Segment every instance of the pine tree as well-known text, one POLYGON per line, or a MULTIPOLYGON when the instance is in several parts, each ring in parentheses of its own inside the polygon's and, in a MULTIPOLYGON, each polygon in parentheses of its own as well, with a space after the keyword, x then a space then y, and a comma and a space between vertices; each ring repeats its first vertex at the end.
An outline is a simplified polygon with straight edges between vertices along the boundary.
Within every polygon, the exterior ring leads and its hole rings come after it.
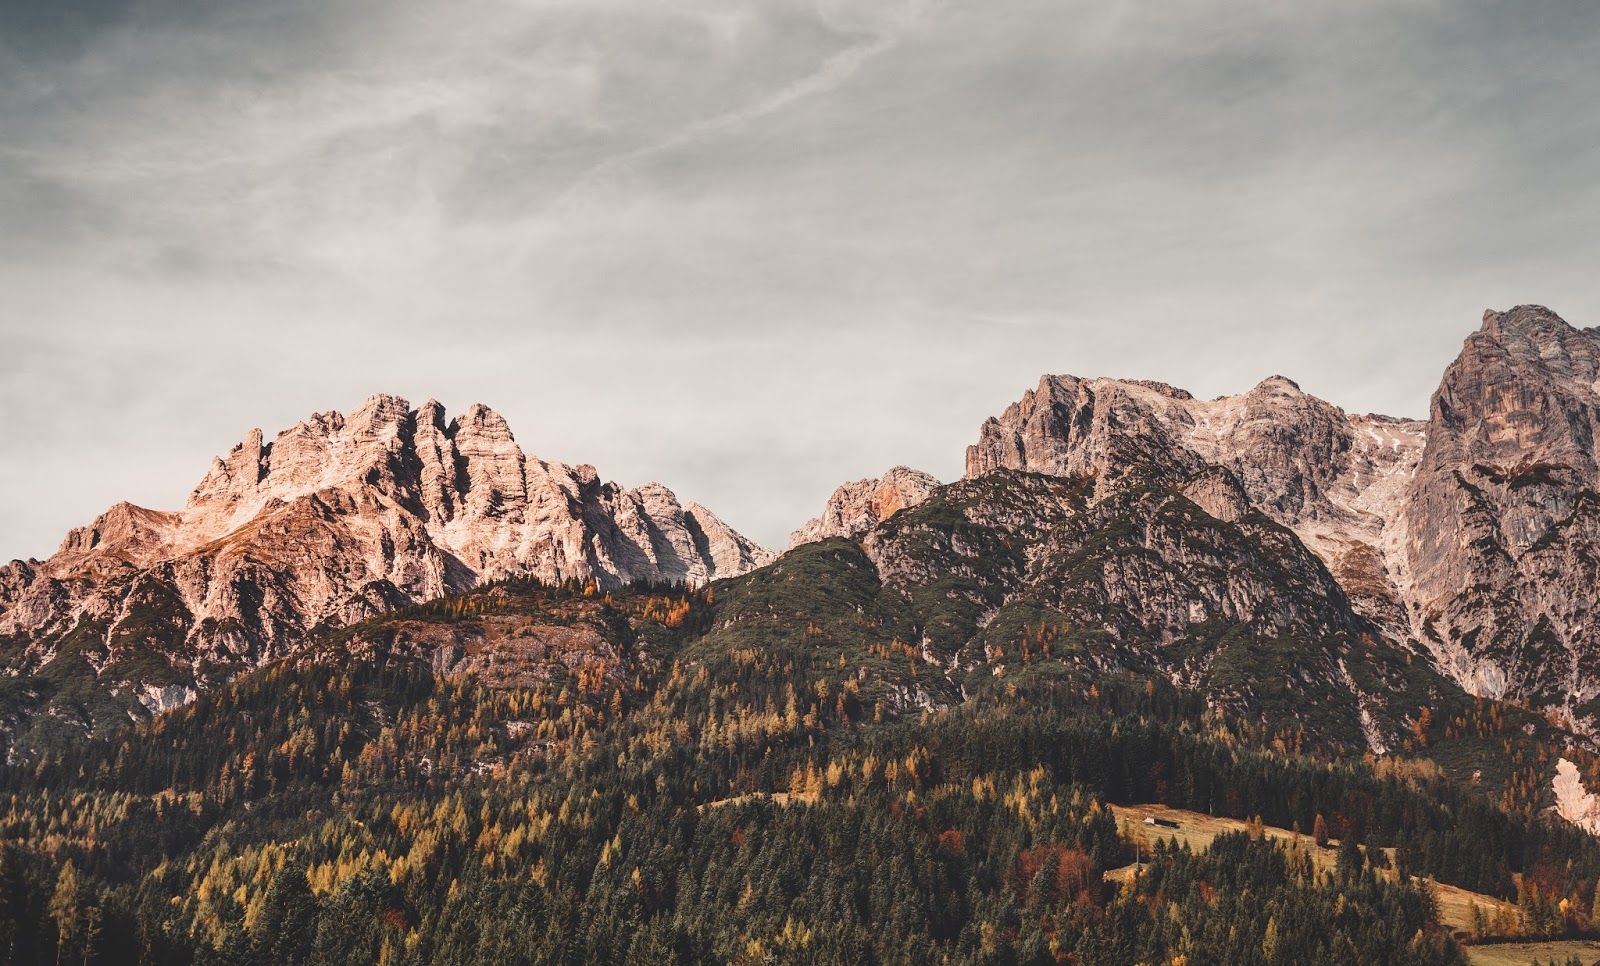
POLYGON ((91 906, 85 912, 83 918, 83 936, 82 940, 83 954, 82 958, 84 966, 88 965, 94 957, 97 951, 98 942, 102 933, 102 910, 97 906, 91 906))
POLYGON ((1341 842, 1336 861, 1336 872, 1343 881, 1351 881, 1355 879, 1365 866, 1365 860, 1361 848, 1352 837, 1346 837, 1341 842))
POLYGON ((63 865, 58 875, 55 889, 48 907, 49 914, 58 929, 56 963, 61 965, 65 951, 76 944, 80 928, 80 882, 73 862, 69 859, 63 865))
POLYGON ((1279 944, 1279 938, 1276 917, 1271 917, 1268 921, 1262 942, 1262 952, 1264 957, 1269 963, 1274 960, 1279 944))

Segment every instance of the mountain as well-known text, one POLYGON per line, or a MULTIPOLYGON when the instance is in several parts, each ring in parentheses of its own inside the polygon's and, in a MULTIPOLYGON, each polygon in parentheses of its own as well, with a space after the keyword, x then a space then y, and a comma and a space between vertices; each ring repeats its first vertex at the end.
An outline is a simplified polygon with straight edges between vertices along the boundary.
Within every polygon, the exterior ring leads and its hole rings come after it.
MULTIPOLYGON (((0 826, 0 930, 21 962, 392 963, 815 963, 1466 962, 1452 935, 1549 936, 1591 929, 1600 840, 1546 816, 1539 779, 1557 739, 1526 709, 1471 701, 1422 662, 1355 635, 1364 625, 1299 538, 1254 509, 1228 470, 1210 469, 1172 486, 1136 468, 1113 479, 998 470, 944 487, 860 537, 807 542, 763 569, 698 588, 551 586, 516 578, 318 633, 307 650, 242 676, 157 719, 0 769, 8 806, 0 826), (1215 814, 1248 829, 1191 852, 1119 819, 1110 806, 1157 802, 1193 835, 1215 814), (1330 664, 1347 667, 1382 703, 1324 687, 1330 664), (1395 757, 1368 758, 1363 712, 1381 741, 1407 734, 1395 757), (1447 885, 1456 910, 1448 925, 1432 895, 1447 885), (100 936, 67 928, 93 914, 100 936), (1412 700, 1435 709, 1404 725, 1412 700), (1424 757, 1473 763, 1448 773, 1424 757)), ((1560 785, 1576 807, 1597 761, 1576 754, 1560 785)))
POLYGON ((1103 519, 1099 562, 1076 589, 1189 649, 1227 626, 1247 626, 1258 643, 1235 655, 1201 649, 1169 664, 1169 675, 1213 690, 1218 669, 1245 676, 1214 693, 1240 704, 1263 701, 1262 684, 1277 682, 1279 710, 1323 706, 1317 730, 1349 733, 1358 721, 1372 751, 1392 749, 1419 705, 1439 701, 1444 681, 1423 681, 1407 660, 1414 646, 1405 632, 1404 571, 1394 565, 1400 508, 1424 446, 1424 424, 1378 416, 1353 416, 1275 375, 1244 394, 1207 401, 1161 383, 1048 376, 998 418, 987 421, 966 456, 969 480, 1013 470, 1091 481, 1093 502, 1132 492, 1092 510, 1103 519), (1273 656, 1263 652, 1265 642, 1288 634, 1298 644, 1273 656))
POLYGON ((217 463, 180 513, 120 507, 68 538, 55 558, 6 568, 0 709, 15 737, 0 768, 0 940, 18 961, 279 962, 1401 962, 1461 964, 1460 941, 1584 935, 1600 931, 1600 758, 1587 722, 1559 715, 1586 681, 1582 618, 1594 593, 1589 571, 1593 336, 1528 306, 1491 316, 1450 370, 1426 422, 1349 414, 1277 376, 1240 395, 1206 401, 1164 384, 1051 375, 979 431, 963 478, 947 485, 905 468, 842 486, 775 560, 659 486, 630 491, 522 454, 499 418, 479 407, 448 423, 439 408, 378 396, 348 418, 325 413, 265 444, 258 433, 217 463), (1194 852, 1120 823, 1111 806, 1141 803, 1202 833, 1207 815, 1245 828, 1194 852))
MULTIPOLYGON (((1453 683, 1419 662, 1358 612, 1318 558, 1294 534, 1254 508, 1230 471, 1213 467, 1175 480, 1137 469, 1113 478, 1049 475, 1002 468, 941 488, 918 506, 902 511, 859 539, 831 565, 874 574, 871 591, 836 592, 807 610, 771 601, 754 614, 783 614, 791 625, 828 628, 860 614, 868 637, 887 637, 938 673, 887 677, 890 709, 946 708, 1043 675, 1082 697, 1105 674, 1152 675, 1192 691, 1220 709, 1325 747, 1382 753, 1401 745, 1420 706, 1450 706, 1464 697, 1453 683)), ((800 554, 840 544, 838 540, 799 547, 751 579, 774 579, 801 566, 800 554)), ((736 613, 724 633, 731 636, 756 634, 736 613)), ((809 581, 851 585, 843 576, 809 573, 809 581)))
POLYGON ((997 419, 988 420, 966 457, 969 478, 1004 467, 1056 475, 1113 478, 1138 466, 1171 484, 1211 468, 1228 471, 1252 507, 1292 532, 1322 561, 1359 614, 1394 641, 1429 653, 1440 669, 1473 694, 1560 707, 1593 725, 1600 688, 1592 620, 1600 545, 1594 437, 1600 410, 1600 329, 1575 329, 1541 306, 1522 306, 1488 314, 1445 375, 1425 422, 1347 413, 1277 376, 1241 395, 1205 401, 1161 383, 1049 376, 997 419))
MULTIPOLYGON (((1474 922, 1458 890, 1454 922, 1443 923, 1428 880, 1472 892, 1500 935, 1590 928, 1586 891, 1600 872, 1600 842, 1527 810, 1499 810, 1473 789, 1350 757, 1342 762, 1263 745, 1257 731, 1161 679, 1118 669, 1085 681, 1052 673, 1048 649, 970 674, 996 683, 940 713, 892 710, 897 686, 944 678, 886 624, 903 606, 855 542, 836 538, 803 545, 771 566, 696 590, 628 587, 611 593, 514 579, 328 632, 315 651, 250 672, 153 721, 0 770, 7 806, 0 821, 0 937, 15 963, 757 963, 1402 963, 1462 966, 1451 931, 1474 922), (1146 802, 1210 839, 1202 810, 1242 830, 1190 851, 1120 819, 1110 806, 1146 802), (1342 837, 1337 858, 1300 829, 1342 837)), ((1007 473, 944 491, 1007 490, 1006 479, 1030 481, 1006 506, 1067 488, 1062 479, 1007 473)), ((937 497, 886 524, 921 533, 937 497)))
POLYGON ((867 532, 901 510, 922 503, 940 484, 937 479, 926 473, 903 466, 896 466, 879 478, 859 480, 841 485, 830 497, 822 513, 791 533, 789 548, 835 536, 852 537, 867 532))
MULTIPOLYGON (((1600 334, 1571 327, 1546 308, 1525 306, 1487 316, 1446 373, 1427 421, 1348 413, 1276 375, 1243 394, 1206 401, 1160 382, 1050 375, 983 427, 967 454, 966 479, 950 487, 905 466, 839 487, 818 516, 793 532, 790 549, 844 537, 862 547, 887 591, 911 608, 895 613, 904 640, 944 667, 943 682, 897 682, 896 705, 958 702, 974 667, 998 671, 1019 627, 1071 628, 1079 646, 1068 662, 1090 667, 1135 666, 1198 689, 1220 705, 1270 718, 1316 706, 1319 737, 1381 752, 1406 739, 1421 706, 1449 703, 1445 692, 1532 701, 1593 728, 1599 691, 1589 618, 1600 555, 1593 442, 1600 397, 1600 334)), ((600 480, 591 467, 546 462, 522 453, 502 418, 480 405, 449 421, 442 407, 375 395, 349 416, 322 412, 266 441, 257 431, 213 465, 180 512, 159 512, 122 504, 67 536, 56 556, 0 567, 0 653, 10 673, 0 684, 0 728, 66 734, 178 704, 242 671, 301 647, 315 632, 506 577, 592 581, 603 591, 635 582, 704 582, 749 572, 774 558, 703 509, 654 484, 629 490, 600 480)))
POLYGON ((16 561, 0 570, 0 653, 12 676, 28 675, 11 707, 90 727, 182 703, 199 691, 302 645, 313 632, 506 577, 588 581, 606 589, 639 582, 703 582, 747 572, 773 556, 696 503, 681 504, 669 489, 654 483, 631 489, 601 480, 592 466, 570 467, 524 454, 502 417, 480 404, 451 420, 432 399, 415 409, 396 396, 376 394, 351 413, 321 412, 265 441, 258 429, 213 464, 180 511, 160 512, 123 503, 66 536, 58 552, 46 561, 16 561), (84 698, 85 677, 103 685, 84 698))
POLYGON ((1244 394, 1207 401, 1160 383, 1049 376, 1002 415, 983 424, 979 441, 967 450, 967 474, 972 478, 1001 467, 1053 474, 1113 477, 1143 466, 1171 483, 1212 468, 1224 469, 1237 483, 1249 505, 1292 531, 1325 563, 1363 614, 1393 631, 1405 626, 1401 587, 1404 582, 1400 509, 1424 447, 1426 424, 1416 421, 1352 414, 1304 392, 1291 380, 1275 375, 1244 394))
POLYGON ((1600 424, 1600 329, 1576 329, 1542 306, 1520 306, 1506 312, 1486 312, 1482 327, 1469 337, 1432 399, 1426 449, 1402 514, 1412 583, 1407 599, 1416 633, 1435 650, 1442 665, 1478 693, 1559 706, 1592 726, 1600 709, 1600 634, 1594 621, 1600 572, 1600 474, 1594 444, 1600 424))

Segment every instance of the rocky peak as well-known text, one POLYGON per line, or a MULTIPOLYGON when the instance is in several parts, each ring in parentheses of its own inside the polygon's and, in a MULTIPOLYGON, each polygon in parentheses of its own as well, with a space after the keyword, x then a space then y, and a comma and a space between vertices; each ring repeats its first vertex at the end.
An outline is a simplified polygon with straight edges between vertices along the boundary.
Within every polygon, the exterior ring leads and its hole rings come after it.
POLYGON ((742 536, 709 509, 696 502, 689 502, 683 508, 686 523, 701 559, 709 562, 704 579, 710 580, 739 575, 770 563, 777 555, 742 536))
POLYGON ((862 479, 842 485, 831 495, 821 515, 809 521, 790 536, 790 548, 834 536, 853 537, 872 529, 901 510, 922 503, 940 484, 937 479, 926 473, 903 466, 896 466, 879 478, 862 479))
POLYGON ((967 458, 969 478, 1003 468, 1104 480, 1141 465, 1221 521, 1256 509, 1290 529, 1321 559, 1359 611, 1397 641, 1431 650, 1439 667, 1473 693, 1560 705, 1600 727, 1600 634, 1594 630, 1595 587, 1600 585, 1600 465, 1593 446, 1600 433, 1600 329, 1577 329, 1543 306, 1526 305, 1488 313, 1444 374, 1426 422, 1350 414, 1305 392, 1290 379, 1274 375, 1243 394, 1203 402, 1158 384, 1050 375, 1001 416, 985 423, 967 458))
POLYGON ((474 404, 451 424, 454 430, 452 437, 460 469, 464 469, 464 478, 458 476, 457 483, 462 488, 466 513, 473 516, 494 517, 513 515, 527 504, 523 454, 504 419, 486 406, 474 404))
POLYGON ((1542 306, 1519 306, 1505 313, 1487 312, 1481 329, 1467 338, 1459 357, 1447 370, 1432 405, 1431 420, 1439 428, 1438 459, 1453 459, 1456 454, 1445 449, 1464 444, 1481 456, 1499 462, 1548 457, 1594 466, 1595 409, 1600 403, 1600 334, 1574 328, 1542 306))
POLYGON ((120 502, 109 509, 88 526, 77 528, 69 532, 60 545, 57 555, 71 557, 98 552, 104 555, 113 555, 132 563, 143 562, 153 552, 170 543, 174 526, 179 522, 179 515, 146 509, 126 502, 120 502))
MULTIPOLYGON (((1413 616, 1417 634, 1433 648, 1442 665, 1478 693, 1581 706, 1600 696, 1600 645, 1590 616, 1596 582, 1600 576, 1600 516, 1595 497, 1600 481, 1593 445, 1600 428, 1600 332, 1576 329, 1541 305, 1486 313, 1482 327, 1466 339, 1460 355, 1447 369, 1431 407, 1426 449, 1404 511, 1414 575, 1413 616)), ((1594 719, 1596 707, 1581 712, 1594 719)))
POLYGON ((967 449, 967 477, 973 478, 998 469, 1015 469, 1061 476, 1103 476, 1132 467, 1140 467, 1187 476, 1202 466, 1196 455, 1173 435, 1178 428, 1168 416, 1194 400, 1163 385, 1108 379, 1084 379, 1068 375, 1043 376, 1037 389, 1029 391, 998 418, 990 418, 981 429, 979 442, 967 449))
POLYGON ((384 440, 398 437, 403 426, 410 422, 411 412, 409 402, 398 396, 380 393, 369 397, 350 416, 342 428, 354 439, 371 440, 384 440))
POLYGON ((412 440, 419 463, 419 499, 426 517, 432 521, 447 521, 456 515, 460 493, 453 441, 455 425, 447 422, 444 407, 432 398, 419 407, 412 422, 412 440))
POLYGON ((1299 384, 1286 376, 1275 374, 1264 379, 1250 391, 1252 395, 1267 393, 1289 394, 1298 396, 1305 395, 1299 384))
POLYGON ((1398 629, 1407 623, 1399 603, 1405 571, 1397 509, 1422 448, 1421 423, 1350 415, 1279 375, 1267 378, 1246 393, 1204 401, 1161 384, 1050 375, 997 419, 986 421, 967 457, 969 479, 1000 468, 1097 479, 1102 492, 1112 492, 1121 477, 1192 488, 1191 496, 1219 520, 1244 514, 1232 491, 1236 484, 1249 504, 1294 531, 1337 577, 1350 582, 1350 595, 1364 615, 1398 629), (1208 473, 1215 468, 1226 470, 1233 485, 1208 473))
MULTIPOLYGON (((0 634, 24 634, 35 642, 32 661, 49 660, 51 637, 87 620, 101 640, 96 673, 116 678, 128 636, 119 629, 137 613, 148 627, 151 607, 159 610, 165 637, 137 644, 160 648, 159 685, 195 688, 296 647, 316 625, 348 623, 387 609, 504 577, 592 580, 609 587, 636 580, 701 582, 744 573, 773 557, 698 504, 682 507, 670 489, 654 483, 630 490, 601 481, 592 466, 570 467, 524 455, 504 418, 478 403, 448 422, 443 407, 431 399, 415 410, 400 396, 378 394, 346 416, 336 411, 320 412, 266 440, 258 429, 214 462, 181 511, 166 513, 120 504, 67 536, 57 554, 39 565, 10 565, 0 572, 0 634)), ((140 660, 140 675, 153 674, 151 662, 140 660)))
POLYGON ((567 476, 567 486, 581 487, 581 510, 599 539, 595 548, 604 569, 624 581, 669 579, 702 584, 711 580, 743 573, 769 562, 775 555, 743 537, 699 504, 682 505, 671 490, 655 481, 626 491, 613 484, 584 483, 567 476))
POLYGON ((1548 362, 1562 358, 1573 343, 1594 330, 1581 330, 1571 325, 1552 310, 1542 305, 1523 304, 1502 312, 1491 309, 1485 310, 1480 330, 1469 337, 1469 341, 1483 336, 1506 346, 1514 346, 1520 343, 1531 345, 1548 362))
POLYGON ((254 429, 224 457, 215 458, 209 472, 191 494, 185 510, 186 522, 193 536, 202 541, 215 538, 244 523, 272 501, 287 502, 331 486, 337 486, 362 477, 389 460, 390 454, 403 448, 411 434, 411 415, 407 401, 384 393, 370 397, 347 418, 335 409, 318 413, 277 434, 271 443, 264 443, 262 431, 254 429))

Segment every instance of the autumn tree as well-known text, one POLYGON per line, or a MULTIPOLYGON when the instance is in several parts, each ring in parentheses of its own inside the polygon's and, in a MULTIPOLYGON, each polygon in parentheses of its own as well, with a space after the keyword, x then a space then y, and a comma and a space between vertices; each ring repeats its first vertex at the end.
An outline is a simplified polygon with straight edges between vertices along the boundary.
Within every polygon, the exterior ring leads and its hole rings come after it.
POLYGON ((57 928, 57 950, 56 963, 60 966, 66 951, 76 945, 81 927, 81 885, 74 863, 69 859, 63 864, 57 877, 56 886, 48 907, 49 914, 57 928))

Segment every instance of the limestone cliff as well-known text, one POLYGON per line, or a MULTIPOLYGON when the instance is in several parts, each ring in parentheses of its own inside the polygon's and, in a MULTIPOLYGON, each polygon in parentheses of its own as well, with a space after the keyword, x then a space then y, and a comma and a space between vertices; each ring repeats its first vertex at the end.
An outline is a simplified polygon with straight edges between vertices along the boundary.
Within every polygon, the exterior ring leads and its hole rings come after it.
POLYGON ((1600 643, 1593 622, 1600 568, 1600 471, 1593 449, 1600 422, 1600 329, 1576 329, 1541 306, 1520 306, 1505 312, 1490 311, 1445 374, 1426 421, 1355 415, 1305 393, 1291 380, 1274 376, 1242 395, 1205 401, 1159 383, 1050 376, 984 427, 966 457, 969 478, 1004 468, 1114 482, 1129 476, 1187 488, 1197 502, 1221 500, 1222 516, 1243 512, 1216 482, 1190 483, 1209 469, 1223 468, 1237 481, 1248 507, 1291 530, 1321 560, 1359 612, 1391 639, 1430 655, 1441 670, 1473 693, 1565 707, 1593 725, 1600 710, 1600 643))
POLYGON ((851 537, 867 532, 901 510, 921 504, 940 484, 937 479, 926 473, 903 466, 898 466, 891 469, 880 478, 859 480, 842 485, 831 495, 822 513, 792 533, 789 542, 790 548, 830 537, 840 536, 851 537))
POLYGON ((109 688, 124 695, 202 688, 297 647, 316 627, 344 625, 393 608, 506 577, 594 581, 603 589, 634 581, 704 582, 750 571, 773 557, 696 503, 684 504, 658 483, 630 489, 600 479, 593 467, 546 462, 522 451, 502 417, 480 404, 452 419, 432 400, 415 409, 399 397, 377 394, 349 414, 320 412, 267 440, 258 429, 213 464, 180 511, 160 512, 119 503, 89 525, 70 532, 52 558, 0 567, 0 635, 11 674, 30 673, 55 661, 78 662, 109 688))
POLYGON ((1442 664, 1480 693, 1569 705, 1591 718, 1600 689, 1600 640, 1594 617, 1600 573, 1600 476, 1593 445, 1600 426, 1600 329, 1575 329, 1541 306, 1520 306, 1507 312, 1489 312, 1448 370, 1432 401, 1426 451, 1402 512, 1414 584, 1409 602, 1418 635, 1432 647, 1442 664))

